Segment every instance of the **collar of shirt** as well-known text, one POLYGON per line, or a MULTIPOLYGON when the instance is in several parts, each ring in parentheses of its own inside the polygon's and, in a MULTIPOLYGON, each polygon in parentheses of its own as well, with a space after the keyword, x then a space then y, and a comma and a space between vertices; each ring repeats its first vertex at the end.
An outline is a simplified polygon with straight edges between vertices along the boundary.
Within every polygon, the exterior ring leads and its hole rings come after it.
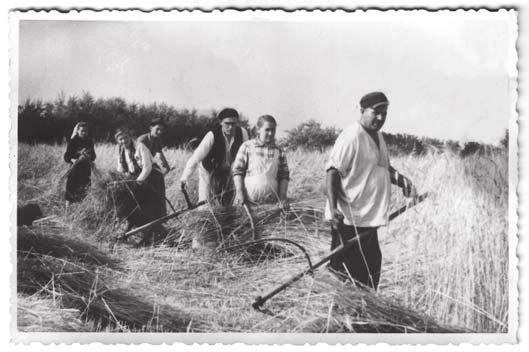
POLYGON ((234 141, 234 136, 230 137, 228 137, 223 133, 222 133, 225 142, 226 150, 230 150, 231 147, 234 141))
POLYGON ((259 139, 259 137, 257 137, 253 140, 256 142, 254 142, 257 147, 264 147, 275 148, 276 146, 275 141, 270 142, 272 143, 267 144, 259 139))

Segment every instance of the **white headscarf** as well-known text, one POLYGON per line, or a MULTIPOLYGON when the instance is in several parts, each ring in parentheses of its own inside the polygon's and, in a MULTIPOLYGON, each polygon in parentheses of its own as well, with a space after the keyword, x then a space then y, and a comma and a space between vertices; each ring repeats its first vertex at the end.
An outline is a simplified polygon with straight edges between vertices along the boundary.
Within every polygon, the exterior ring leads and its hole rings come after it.
POLYGON ((72 133, 71 138, 72 139, 78 134, 78 130, 80 123, 77 123, 74 128, 72 133))

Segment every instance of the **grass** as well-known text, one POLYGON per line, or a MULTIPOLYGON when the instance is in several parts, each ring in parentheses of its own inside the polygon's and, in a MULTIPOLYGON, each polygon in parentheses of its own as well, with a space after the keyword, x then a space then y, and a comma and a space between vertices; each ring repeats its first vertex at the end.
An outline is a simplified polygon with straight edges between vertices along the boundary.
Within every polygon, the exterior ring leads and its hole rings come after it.
MULTIPOLYGON (((83 290, 62 290, 63 295, 91 296, 96 273, 106 292, 115 292, 121 296, 110 296, 94 314, 84 314, 83 301, 54 300, 53 291, 43 289, 51 280, 34 280, 29 291, 21 285, 32 275, 19 273, 19 329, 33 331, 38 326, 24 309, 33 302, 47 301, 45 315, 57 315, 56 325, 42 318, 41 331, 66 331, 73 328, 59 318, 65 314, 74 314, 80 323, 73 329, 117 331, 292 332, 446 332, 453 331, 508 332, 508 196, 507 157, 503 154, 461 158, 447 154, 392 158, 392 164, 414 181, 420 190, 430 192, 429 199, 404 214, 379 232, 383 257, 380 288, 377 294, 337 282, 323 267, 311 277, 304 278, 265 304, 274 313, 269 317, 253 310, 250 305, 255 297, 264 293, 307 266, 304 256, 295 247, 279 243, 259 257, 243 250, 215 251, 220 232, 226 243, 238 243, 252 237, 251 228, 244 212, 237 210, 227 215, 219 210, 196 210, 167 223, 168 239, 159 245, 138 248, 125 244, 112 246, 110 240, 119 230, 106 201, 102 201, 102 182, 115 167, 115 146, 98 144, 96 165, 102 177, 93 176, 93 193, 82 203, 65 214, 62 198, 64 184, 58 176, 67 169, 62 160, 63 146, 33 146, 20 144, 18 159, 18 203, 38 202, 45 215, 57 215, 54 221, 18 231, 25 240, 18 247, 19 261, 51 273, 67 269, 83 273, 83 290), (200 251, 192 251, 189 244, 194 236, 215 243, 200 251), (179 320, 173 327, 152 323, 152 315, 159 320, 179 320), (66 246, 86 255, 70 256, 66 246), (124 311, 117 318, 115 309, 124 311), (118 302, 136 302, 129 306, 118 302)), ((287 215, 270 206, 254 207, 255 229, 259 236, 289 238, 305 245, 314 261, 327 253, 330 247, 329 228, 320 218, 324 202, 324 173, 325 153, 299 151, 287 154, 292 177, 288 191, 294 205, 287 215)), ((179 150, 167 150, 166 156, 175 169, 166 176, 167 198, 178 209, 186 206, 179 190, 178 179, 190 153, 179 150)), ((396 188, 391 198, 396 209, 406 201, 396 188)), ((190 195, 196 194, 196 180, 190 184, 190 195)))

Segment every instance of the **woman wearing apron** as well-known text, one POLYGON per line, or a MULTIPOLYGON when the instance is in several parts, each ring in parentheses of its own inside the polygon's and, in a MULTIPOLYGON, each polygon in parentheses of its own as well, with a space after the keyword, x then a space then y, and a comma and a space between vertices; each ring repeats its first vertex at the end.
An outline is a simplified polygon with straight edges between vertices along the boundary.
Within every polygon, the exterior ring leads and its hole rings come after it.
POLYGON ((257 137, 242 144, 238 152, 232 168, 236 190, 235 204, 243 204, 247 202, 258 203, 279 202, 281 206, 287 206, 287 193, 289 178, 289 171, 286 157, 282 149, 275 144, 275 136, 277 124, 274 118, 269 115, 264 115, 258 118, 257 127, 257 137))

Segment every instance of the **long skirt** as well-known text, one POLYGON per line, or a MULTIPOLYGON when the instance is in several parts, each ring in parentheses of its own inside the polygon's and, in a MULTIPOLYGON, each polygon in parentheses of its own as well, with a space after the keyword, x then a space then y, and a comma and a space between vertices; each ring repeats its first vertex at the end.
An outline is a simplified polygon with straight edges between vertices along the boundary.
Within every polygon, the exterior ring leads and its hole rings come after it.
MULTIPOLYGON (((354 238, 358 235, 360 236, 360 243, 356 242, 351 248, 330 260, 330 267, 334 270, 342 274, 343 278, 352 277, 355 281, 372 288, 377 289, 380 277, 381 265, 382 257, 379 245, 377 227, 357 227, 346 225, 341 223, 338 230, 341 234, 344 241, 354 238)), ((332 234, 331 251, 340 245, 339 234, 334 228, 330 230, 332 234)))
POLYGON ((141 190, 140 203, 144 211, 147 215, 148 221, 151 221, 161 217, 167 215, 165 192, 165 181, 162 173, 156 169, 153 169, 146 180, 141 186, 141 190))
POLYGON ((220 168, 211 172, 210 187, 210 199, 212 204, 215 205, 229 206, 232 205, 235 197, 235 188, 231 171, 229 168, 224 169, 220 168))
POLYGON ((67 177, 66 186, 65 199, 70 202, 79 202, 83 200, 86 196, 90 187, 91 181, 91 172, 90 161, 84 160, 73 166, 67 177))
POLYGON ((158 170, 153 169, 151 173, 146 180, 140 184, 133 180, 125 185, 114 189, 110 189, 111 195, 116 207, 116 214, 119 219, 126 219, 129 224, 129 228, 138 227, 166 215, 165 185, 163 175, 158 170))

